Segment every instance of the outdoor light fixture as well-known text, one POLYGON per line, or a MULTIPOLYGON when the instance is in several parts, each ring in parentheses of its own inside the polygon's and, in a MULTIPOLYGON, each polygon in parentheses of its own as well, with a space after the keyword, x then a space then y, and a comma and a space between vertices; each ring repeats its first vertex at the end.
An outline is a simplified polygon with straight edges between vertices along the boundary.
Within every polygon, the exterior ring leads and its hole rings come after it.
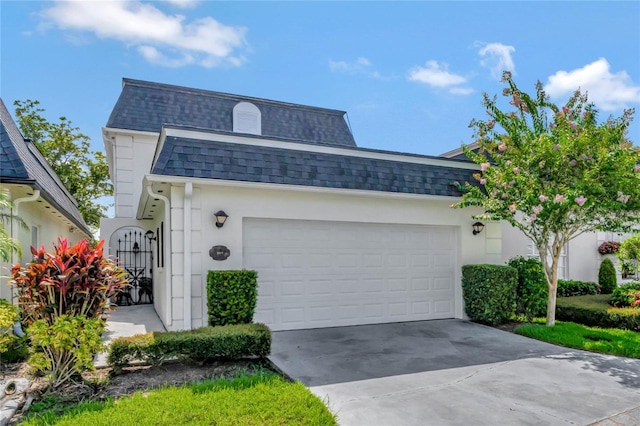
POLYGON ((472 225, 473 229, 473 235, 477 235, 477 234, 481 233, 485 225, 483 223, 479 222, 476 222, 472 225))
POLYGON ((217 228, 222 228, 228 217, 228 215, 222 210, 217 211, 214 215, 216 219, 216 223, 215 224, 217 228))
POLYGON ((156 240, 156 238, 154 232, 151 230, 149 230, 145 233, 145 237, 149 240, 151 241, 156 240))

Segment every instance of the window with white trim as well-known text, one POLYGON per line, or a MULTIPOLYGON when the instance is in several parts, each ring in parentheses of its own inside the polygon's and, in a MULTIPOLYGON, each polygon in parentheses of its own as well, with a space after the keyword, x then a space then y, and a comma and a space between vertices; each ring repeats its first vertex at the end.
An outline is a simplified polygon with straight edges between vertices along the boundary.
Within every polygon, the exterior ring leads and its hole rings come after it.
MULTIPOLYGON (((560 255, 558 266, 558 279, 567 279, 567 254, 568 248, 566 244, 562 249, 560 255)), ((527 257, 540 259, 539 251, 532 241, 528 241, 528 250, 527 257)), ((552 255, 548 254, 548 259, 551 263, 551 256, 552 255)))

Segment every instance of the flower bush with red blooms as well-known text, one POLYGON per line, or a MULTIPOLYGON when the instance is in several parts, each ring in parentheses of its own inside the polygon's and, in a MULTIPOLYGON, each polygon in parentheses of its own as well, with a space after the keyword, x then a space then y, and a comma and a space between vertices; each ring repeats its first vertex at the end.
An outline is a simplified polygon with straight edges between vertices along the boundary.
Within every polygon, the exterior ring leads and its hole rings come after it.
POLYGON ((612 254, 617 253, 620 246, 620 243, 615 241, 606 241, 601 244, 598 248, 599 253, 604 255, 607 254, 612 254))

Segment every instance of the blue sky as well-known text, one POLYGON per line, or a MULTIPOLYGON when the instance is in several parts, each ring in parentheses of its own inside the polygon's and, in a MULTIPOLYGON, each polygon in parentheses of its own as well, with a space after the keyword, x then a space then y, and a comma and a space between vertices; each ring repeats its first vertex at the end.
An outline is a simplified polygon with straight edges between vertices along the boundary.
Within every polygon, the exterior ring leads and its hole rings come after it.
MULTIPOLYGON (((511 69, 520 88, 531 92, 539 79, 556 102, 563 103, 576 88, 586 89, 604 117, 621 114, 623 107, 640 107, 640 1, 576 2, 458 2, 223 2, 178 0, 161 2, 131 1, 1 2, 1 96, 9 108, 15 99, 39 99, 49 120, 64 115, 91 137, 94 149, 103 149, 101 131, 120 93, 123 77, 187 86, 336 109, 346 110, 358 146, 422 154, 437 155, 473 141, 468 125, 472 118, 484 118, 481 93, 500 94, 503 86, 498 80, 502 69, 511 69)), ((640 120, 637 116, 628 136, 640 146, 640 120)))

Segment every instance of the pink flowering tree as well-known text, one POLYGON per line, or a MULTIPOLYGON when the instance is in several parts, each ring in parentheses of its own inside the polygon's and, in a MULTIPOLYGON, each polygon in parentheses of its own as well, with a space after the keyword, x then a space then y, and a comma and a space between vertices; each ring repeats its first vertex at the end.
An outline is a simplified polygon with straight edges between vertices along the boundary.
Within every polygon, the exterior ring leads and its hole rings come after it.
POLYGON ((472 120, 470 127, 474 128, 475 143, 464 149, 466 155, 480 166, 480 172, 476 174, 477 184, 467 183, 461 187, 464 193, 462 199, 455 207, 480 206, 486 212, 477 218, 488 220, 505 220, 523 232, 537 246, 548 283, 547 325, 553 325, 555 320, 558 268, 561 250, 570 240, 583 233, 599 230, 624 232, 640 219, 640 151, 625 136, 634 111, 628 109, 618 118, 611 117, 604 122, 598 121, 598 112, 593 104, 588 103, 586 94, 576 92, 562 108, 550 103, 541 83, 537 82, 535 97, 518 90, 510 73, 505 72, 502 79, 506 84, 503 95, 511 100, 505 112, 497 106, 497 98, 483 94, 483 102, 488 114, 488 120, 472 120))

